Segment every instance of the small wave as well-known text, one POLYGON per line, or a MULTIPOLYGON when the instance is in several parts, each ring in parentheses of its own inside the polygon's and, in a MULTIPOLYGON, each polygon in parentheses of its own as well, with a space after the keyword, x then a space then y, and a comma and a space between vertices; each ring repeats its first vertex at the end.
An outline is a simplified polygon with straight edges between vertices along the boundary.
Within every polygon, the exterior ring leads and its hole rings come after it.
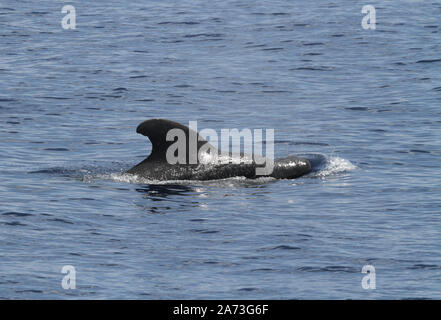
POLYGON ((317 177, 321 178, 332 175, 349 171, 354 171, 357 167, 350 162, 350 161, 343 158, 337 157, 331 157, 326 159, 326 161, 319 163, 318 167, 314 167, 314 162, 313 165, 313 170, 309 176, 312 177, 317 177))
MULTIPOLYGON (((129 166, 125 163, 112 161, 112 164, 85 164, 80 168, 56 167, 27 172, 30 174, 40 174, 55 175, 77 179, 87 183, 91 183, 100 180, 108 180, 125 183, 136 184, 159 185, 199 185, 229 187, 238 187, 246 185, 258 185, 275 182, 278 179, 271 177, 260 177, 256 179, 250 179, 240 176, 214 180, 157 180, 145 178, 140 176, 126 173, 125 170, 129 166)), ((298 155, 309 160, 312 166, 312 171, 306 177, 320 178, 344 172, 351 171, 358 168, 348 160, 338 157, 330 157, 320 154, 300 154, 298 155)))
POLYGON ((92 175, 84 175, 83 181, 87 182, 91 182, 96 179, 101 179, 110 180, 120 182, 138 184, 170 185, 204 185, 227 186, 236 186, 246 184, 260 184, 272 182, 277 179, 270 177, 263 177, 255 179, 249 179, 240 176, 223 179, 213 180, 159 180, 149 179, 136 175, 125 173, 115 173, 92 175))
MULTIPOLYGON (((102 179, 120 182, 138 184, 172 185, 210 185, 228 187, 232 187, 251 184, 256 185, 274 182, 278 180, 272 177, 262 177, 255 179, 250 179, 240 176, 223 179, 211 180, 156 180, 144 178, 140 176, 117 171, 116 173, 110 173, 90 175, 88 174, 84 176, 83 181, 90 182, 96 179, 102 179)), ((308 177, 321 178, 341 173, 355 170, 357 167, 348 160, 338 157, 328 157, 318 154, 309 154, 303 156, 311 162, 312 170, 308 177)))
POLYGON ((309 272, 323 272, 342 273, 358 273, 359 271, 358 269, 353 267, 347 266, 342 266, 336 265, 336 266, 316 267, 310 266, 306 266, 297 268, 298 271, 309 272))
POLYGON ((68 176, 74 176, 88 171, 84 170, 76 169, 62 168, 64 167, 52 167, 54 168, 40 169, 42 170, 29 171, 28 174, 46 174, 51 175, 68 176))

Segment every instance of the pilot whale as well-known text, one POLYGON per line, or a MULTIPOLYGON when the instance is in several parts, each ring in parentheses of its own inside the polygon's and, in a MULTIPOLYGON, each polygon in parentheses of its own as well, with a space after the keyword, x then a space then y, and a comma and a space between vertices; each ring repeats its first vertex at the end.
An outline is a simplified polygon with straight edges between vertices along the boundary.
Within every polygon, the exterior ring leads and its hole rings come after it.
POLYGON ((144 160, 126 172, 144 178, 154 180, 211 180, 235 177, 245 177, 251 179, 262 177, 271 177, 279 179, 293 179, 303 176, 311 171, 311 163, 306 159, 301 157, 293 156, 274 160, 255 155, 228 154, 228 156, 220 156, 218 150, 195 131, 179 123, 164 119, 149 119, 138 125, 136 132, 148 137, 152 145, 151 154, 144 160), (173 130, 179 130, 183 133, 185 141, 184 161, 173 163, 167 160, 170 150, 176 139, 171 141, 169 134, 173 130), (197 137, 195 147, 191 149, 190 137, 197 137), (264 163, 272 163, 271 170, 264 170, 264 163), (196 161, 191 161, 192 157, 196 161))

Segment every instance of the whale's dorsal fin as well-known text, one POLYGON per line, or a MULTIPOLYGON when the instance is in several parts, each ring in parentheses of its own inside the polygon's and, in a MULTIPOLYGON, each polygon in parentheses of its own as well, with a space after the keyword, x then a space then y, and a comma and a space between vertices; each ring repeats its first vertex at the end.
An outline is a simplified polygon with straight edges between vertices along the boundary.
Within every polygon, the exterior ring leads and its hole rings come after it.
POLYGON ((152 152, 147 159, 150 160, 157 160, 166 161, 166 155, 167 149, 176 141, 167 141, 167 135, 170 130, 179 129, 185 133, 186 141, 186 156, 188 162, 189 154, 189 139, 196 136, 197 142, 197 151, 208 142, 204 139, 196 132, 188 127, 176 122, 164 119, 151 119, 145 121, 138 125, 136 132, 148 137, 152 144, 152 152))

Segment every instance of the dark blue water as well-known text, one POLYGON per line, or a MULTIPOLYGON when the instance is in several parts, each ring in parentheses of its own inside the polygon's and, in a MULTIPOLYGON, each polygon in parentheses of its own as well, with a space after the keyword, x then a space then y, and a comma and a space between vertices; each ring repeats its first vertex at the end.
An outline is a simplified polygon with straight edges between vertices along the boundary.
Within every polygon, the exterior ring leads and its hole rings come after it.
POLYGON ((0 298, 26 299, 113 298, 157 299, 174 298, 307 299, 441 298, 441 4, 436 1, 249 1, 241 0, 207 1, 19 1, 1 0, 0 13, 0 298), (136 126, 145 119, 161 117, 184 123, 196 119, 200 128, 275 128, 275 155, 306 154, 315 161, 315 172, 295 180, 267 180, 250 181, 240 178, 207 182, 144 181, 121 173, 147 156, 151 147, 147 139, 135 133, 136 126), (363 30, 361 8, 366 4, 377 7, 377 30, 363 30), (76 30, 63 30, 61 7, 66 4, 76 6, 76 30), (376 289, 366 290, 361 287, 363 265, 374 265, 376 272, 376 289), (76 290, 66 290, 61 287, 63 265, 76 267, 76 290))

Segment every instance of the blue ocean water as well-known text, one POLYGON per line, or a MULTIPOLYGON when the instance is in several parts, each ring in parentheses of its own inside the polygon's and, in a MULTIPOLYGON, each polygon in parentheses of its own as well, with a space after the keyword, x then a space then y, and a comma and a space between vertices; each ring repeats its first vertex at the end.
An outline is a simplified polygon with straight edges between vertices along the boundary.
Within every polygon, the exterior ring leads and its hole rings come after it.
POLYGON ((376 299, 441 298, 441 23, 440 1, 255 1, 235 0, 213 1, 180 0, 142 1, 0 1, 0 299, 376 299), (149 118, 166 118, 186 124, 197 119, 199 128, 275 128, 275 155, 305 154, 316 161, 314 172, 297 180, 248 180, 240 178, 206 182, 144 181, 122 173, 146 157, 152 148, 146 138, 135 133, 136 125, 149 118), (76 8, 76 30, 63 30, 61 8, 68 3, 76 8), (376 30, 364 30, 362 7, 368 3, 376 8, 376 30), (63 290, 61 269, 68 264, 76 270, 76 289, 63 290), (367 264, 375 267, 376 289, 363 289, 361 269, 367 264))

